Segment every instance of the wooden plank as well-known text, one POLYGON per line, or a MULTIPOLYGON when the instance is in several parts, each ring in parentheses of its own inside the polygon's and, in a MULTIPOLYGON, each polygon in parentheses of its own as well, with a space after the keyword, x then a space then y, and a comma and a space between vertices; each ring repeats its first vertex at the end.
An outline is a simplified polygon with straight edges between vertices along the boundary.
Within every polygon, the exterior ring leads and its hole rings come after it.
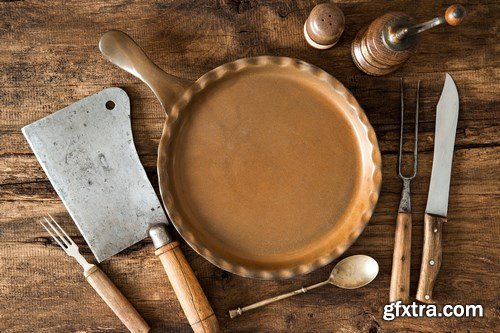
MULTIPOLYGON (((402 69, 391 75, 377 78, 364 75, 354 65, 350 56, 350 43, 358 30, 383 13, 393 10, 405 11, 423 21, 443 12, 449 2, 338 0, 346 18, 346 30, 338 45, 326 52, 309 48, 302 36, 302 25, 315 2, 305 0, 291 1, 173 1, 151 2, 117 0, 116 1, 0 1, 0 235, 0 332, 127 332, 124 327, 85 281, 77 264, 63 253, 37 224, 39 217, 52 213, 81 247, 85 256, 91 260, 91 253, 31 152, 20 131, 21 127, 109 86, 124 87, 131 99, 133 132, 138 152, 153 185, 157 188, 156 151, 165 116, 154 96, 140 81, 104 60, 96 46, 102 33, 111 28, 124 29, 137 40, 154 61, 169 73, 192 80, 223 63, 247 56, 274 55, 300 58, 328 71, 348 87, 364 108, 377 133, 383 156, 383 183, 380 200, 371 222, 358 240, 343 256, 361 253, 373 256, 380 263, 380 276, 371 284, 361 289, 348 291, 329 286, 281 302, 232 320, 227 315, 228 309, 324 280, 333 266, 329 265, 307 275, 284 281, 261 281, 242 278, 218 269, 183 244, 183 249, 218 317, 224 332, 429 332, 494 331, 500 326, 498 300, 500 189, 499 101, 497 17, 499 1, 469 1, 465 3, 469 16, 461 27, 438 27, 423 35, 419 51, 402 69), (419 174, 412 186, 414 221, 411 272, 411 295, 415 295, 422 247, 422 225, 432 161, 435 109, 443 84, 445 72, 449 72, 457 83, 461 102, 454 161, 448 222, 444 227, 443 263, 434 295, 439 303, 482 304, 486 310, 483 318, 413 319, 382 320, 382 312, 388 298, 395 220, 402 185, 395 172, 399 134, 399 80, 403 75, 407 84, 407 110, 413 112, 415 82, 422 79, 419 174)), ((154 332, 191 332, 148 239, 103 262, 101 267, 151 325, 154 332)), ((412 142, 406 142, 405 150, 410 151, 412 142)))

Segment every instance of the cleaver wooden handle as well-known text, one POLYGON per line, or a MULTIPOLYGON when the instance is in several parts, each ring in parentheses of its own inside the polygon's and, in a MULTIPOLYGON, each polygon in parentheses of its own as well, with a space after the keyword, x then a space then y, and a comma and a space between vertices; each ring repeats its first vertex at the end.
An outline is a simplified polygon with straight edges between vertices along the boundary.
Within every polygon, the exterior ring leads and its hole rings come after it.
POLYGON ((179 241, 173 241, 155 250, 155 254, 160 260, 167 274, 171 284, 186 316, 194 332, 199 333, 212 333, 219 332, 219 325, 214 313, 194 273, 184 256, 179 246, 179 241))
POLYGON ((84 274, 88 282, 95 290, 128 329, 131 333, 144 333, 149 332, 150 328, 148 325, 132 305, 120 291, 106 275, 105 273, 93 264, 90 269, 86 270, 84 274))
POLYGON ((395 242, 393 255, 391 281, 390 286, 390 293, 389 300, 391 303, 399 300, 408 305, 409 299, 410 276, 411 242, 412 220, 411 212, 399 212, 397 216, 395 238, 395 242))
POLYGON ((442 225, 446 222, 446 218, 425 214, 424 221, 424 239, 422 259, 421 268, 417 292, 416 299, 422 302, 429 303, 433 303, 433 299, 432 295, 434 287, 442 261, 442 225))

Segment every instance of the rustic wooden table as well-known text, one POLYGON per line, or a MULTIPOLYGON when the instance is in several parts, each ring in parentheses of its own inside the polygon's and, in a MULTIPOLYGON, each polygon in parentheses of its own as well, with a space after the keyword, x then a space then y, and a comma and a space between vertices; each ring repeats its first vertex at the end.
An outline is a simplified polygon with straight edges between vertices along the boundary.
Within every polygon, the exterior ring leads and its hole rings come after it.
MULTIPOLYGON (((97 46, 100 35, 111 27, 126 31, 139 42, 155 62, 172 74, 193 80, 207 71, 225 62, 248 56, 273 55, 296 57, 321 67, 343 82, 359 100, 377 133, 383 157, 383 184, 379 203, 371 221, 360 238, 344 255, 369 254, 380 262, 380 276, 366 288, 349 291, 325 287, 231 320, 227 316, 228 309, 323 280, 331 269, 332 264, 305 276, 285 281, 261 281, 242 278, 218 269, 184 245, 184 250, 219 319, 223 332, 384 332, 493 331, 499 328, 500 180, 498 46, 498 1, 465 1, 469 16, 461 27, 438 27, 423 35, 419 52, 403 68, 391 75, 377 78, 364 75, 353 64, 350 54, 350 43, 358 30, 383 13, 393 10, 404 10, 422 21, 441 14, 449 3, 434 1, 338 1, 346 16, 346 30, 337 46, 327 51, 318 51, 308 47, 302 35, 302 25, 316 1, 221 1, 0 1, 0 332, 126 332, 125 328, 86 283, 76 262, 65 254, 36 222, 49 213, 57 217, 90 259, 91 254, 20 132, 21 127, 106 87, 117 86, 124 88, 131 97, 133 131, 138 152, 152 182, 157 188, 156 151, 164 119, 160 105, 145 85, 103 59, 97 46), (395 172, 399 127, 399 79, 403 76, 412 89, 422 79, 419 175, 412 185, 414 219, 410 293, 415 294, 422 248, 422 221, 428 188, 433 148, 435 110, 446 72, 452 75, 459 89, 461 106, 457 132, 448 220, 444 230, 443 264, 435 291, 437 303, 483 304, 484 318, 416 319, 401 318, 390 322, 382 319, 383 307, 388 298, 395 220, 402 185, 395 172)), ((158 261, 152 254, 152 243, 147 240, 102 263, 101 267, 128 297, 156 332, 190 332, 189 327, 158 261)), ((407 101, 414 105, 413 90, 407 101)))

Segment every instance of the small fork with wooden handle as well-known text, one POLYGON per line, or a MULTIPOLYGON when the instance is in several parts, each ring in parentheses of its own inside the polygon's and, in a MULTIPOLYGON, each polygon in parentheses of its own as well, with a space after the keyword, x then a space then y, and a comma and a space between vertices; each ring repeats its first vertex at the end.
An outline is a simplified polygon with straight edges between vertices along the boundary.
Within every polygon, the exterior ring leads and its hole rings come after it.
POLYGON ((40 223, 68 255, 76 259, 79 264, 84 268, 84 276, 89 283, 129 330, 134 333, 144 333, 150 330, 149 326, 132 305, 106 275, 103 271, 99 269, 96 265, 88 263, 86 259, 79 253, 78 247, 62 228, 58 224, 50 214, 49 216, 51 220, 45 218, 45 223, 40 220, 40 223))

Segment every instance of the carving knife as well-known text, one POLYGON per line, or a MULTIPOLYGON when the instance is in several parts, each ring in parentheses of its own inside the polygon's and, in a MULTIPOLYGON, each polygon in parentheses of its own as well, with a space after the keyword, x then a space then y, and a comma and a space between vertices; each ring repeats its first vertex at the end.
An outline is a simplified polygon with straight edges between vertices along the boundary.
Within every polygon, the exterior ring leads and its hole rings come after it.
POLYGON ((424 220, 424 241, 420 275, 416 297, 420 302, 433 303, 432 293, 442 261, 442 228, 447 219, 449 193, 453 153, 459 109, 459 98, 456 86, 451 76, 447 72, 445 82, 436 110, 436 120, 434 149, 430 184, 424 220))
POLYGON ((179 243, 171 238, 166 229, 168 219, 139 159, 133 140, 130 117, 130 101, 125 91, 119 88, 108 88, 22 128, 23 133, 52 184, 84 237, 97 260, 101 262, 149 236, 150 236, 156 249, 155 253, 162 263, 172 286, 194 332, 218 332, 218 325, 214 313, 195 276, 179 247, 179 243))

